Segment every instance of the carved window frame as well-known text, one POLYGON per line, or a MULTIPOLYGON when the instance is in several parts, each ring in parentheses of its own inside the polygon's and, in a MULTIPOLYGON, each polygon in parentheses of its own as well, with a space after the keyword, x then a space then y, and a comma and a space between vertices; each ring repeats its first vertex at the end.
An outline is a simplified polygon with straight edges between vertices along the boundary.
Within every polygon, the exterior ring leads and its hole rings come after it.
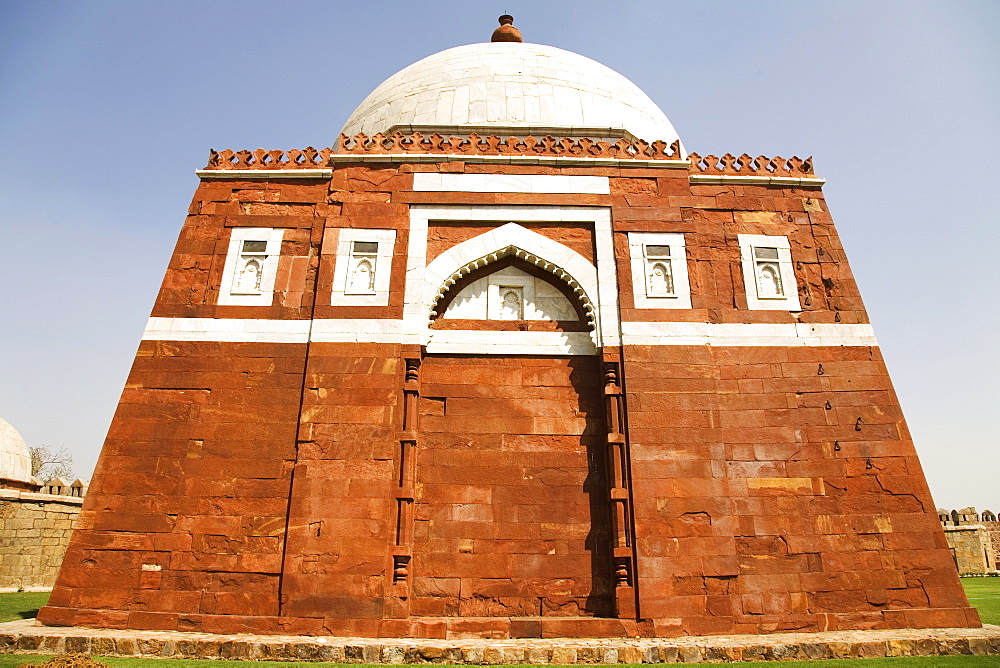
POLYGON ((684 233, 638 233, 634 232, 628 234, 634 305, 635 308, 660 309, 691 309, 691 299, 684 233), (650 288, 648 276, 657 264, 664 264, 672 279, 673 289, 670 293, 654 294, 650 288), (653 252, 654 247, 669 247, 669 253, 653 252))
POLYGON ((748 310, 776 310, 801 311, 796 280, 791 255, 790 244, 786 236, 759 235, 739 234, 738 238, 739 242, 742 267, 748 310), (761 287, 761 270, 777 268, 780 294, 772 295, 764 294, 761 287))
POLYGON ((389 302, 389 290, 396 233, 395 229, 366 229, 344 228, 337 231, 337 246, 331 300, 331 305, 364 306, 387 306, 389 302), (351 284, 351 274, 354 267, 361 262, 368 262, 373 273, 372 289, 358 289, 351 284), (378 244, 374 252, 362 245, 378 244))
POLYGON ((285 230, 272 228, 235 228, 232 230, 217 301, 217 305, 254 306, 271 306, 274 298, 274 285, 276 280, 283 237, 285 230), (245 262, 256 261, 260 268, 257 289, 248 289, 238 283, 241 269, 245 262), (259 246, 245 248, 245 242, 264 242, 264 249, 260 251, 259 246))
POLYGON ((535 302, 534 288, 535 276, 511 276, 491 274, 488 278, 487 287, 487 320, 510 320, 502 317, 502 308, 505 292, 508 288, 512 288, 519 294, 521 317, 515 320, 533 320, 540 319, 534 306, 535 302))

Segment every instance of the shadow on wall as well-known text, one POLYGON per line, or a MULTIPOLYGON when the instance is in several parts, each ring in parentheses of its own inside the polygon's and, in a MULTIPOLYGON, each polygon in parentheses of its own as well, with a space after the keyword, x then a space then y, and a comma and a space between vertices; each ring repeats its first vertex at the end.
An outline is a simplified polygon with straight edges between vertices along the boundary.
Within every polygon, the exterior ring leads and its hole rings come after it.
POLYGON ((587 600, 586 611, 598 617, 615 617, 614 600, 614 583, 612 575, 612 543, 611 510, 607 501, 609 482, 607 444, 605 439, 606 427, 604 412, 603 387, 599 357, 572 357, 569 363, 571 369, 570 380, 579 395, 578 411, 586 418, 586 427, 582 440, 586 448, 588 469, 583 488, 589 499, 591 527, 586 538, 586 547, 591 555, 591 572, 592 588, 587 600))

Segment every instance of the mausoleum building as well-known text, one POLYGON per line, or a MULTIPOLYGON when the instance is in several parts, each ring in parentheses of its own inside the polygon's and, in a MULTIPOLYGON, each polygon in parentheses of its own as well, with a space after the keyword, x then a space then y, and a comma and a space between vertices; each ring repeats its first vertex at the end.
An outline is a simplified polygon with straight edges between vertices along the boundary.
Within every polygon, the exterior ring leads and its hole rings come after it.
POLYGON ((330 149, 213 151, 200 180, 108 436, 56 588, 39 618, 49 624, 234 632, 437 637, 660 636, 870 628, 980 626, 962 588, 879 348, 810 159, 689 154, 662 110, 625 77, 581 55, 522 41, 506 16, 494 42, 450 48, 407 67, 378 86, 355 110, 330 149))

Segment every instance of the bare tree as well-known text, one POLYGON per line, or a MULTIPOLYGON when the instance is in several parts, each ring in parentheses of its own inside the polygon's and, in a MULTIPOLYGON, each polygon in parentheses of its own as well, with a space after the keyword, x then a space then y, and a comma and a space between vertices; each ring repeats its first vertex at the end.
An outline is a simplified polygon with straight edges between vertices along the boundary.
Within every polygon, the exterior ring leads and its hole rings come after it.
POLYGON ((64 447, 56 451, 46 445, 30 446, 31 466, 32 475, 44 483, 56 477, 64 478, 70 483, 74 477, 72 454, 64 447))

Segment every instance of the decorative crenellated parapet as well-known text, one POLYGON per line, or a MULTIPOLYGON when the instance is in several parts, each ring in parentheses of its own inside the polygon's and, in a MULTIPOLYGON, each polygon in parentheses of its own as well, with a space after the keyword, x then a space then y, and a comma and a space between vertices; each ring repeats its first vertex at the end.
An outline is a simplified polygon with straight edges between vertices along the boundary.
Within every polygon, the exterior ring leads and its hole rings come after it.
POLYGON ((691 163, 690 170, 691 174, 720 175, 814 177, 815 173, 813 167, 812 158, 801 159, 795 156, 787 159, 777 156, 770 158, 763 156, 752 157, 744 153, 739 156, 734 156, 728 153, 720 157, 709 154, 703 157, 696 153, 690 153, 689 158, 691 163))
POLYGON ((32 480, 36 485, 38 495, 70 496, 81 498, 85 497, 89 486, 89 481, 81 479, 77 479, 71 483, 61 477, 55 477, 43 483, 33 476, 32 480))
POLYGON ((825 183, 825 179, 816 178, 811 157, 804 159, 794 156, 790 158, 761 156, 753 157, 745 153, 737 157, 728 153, 720 157, 711 154, 704 156, 694 153, 690 153, 689 179, 692 184, 708 184, 741 183, 748 184, 817 187, 825 183))
POLYGON ((293 149, 287 151, 262 149, 233 151, 228 149, 221 151, 211 150, 209 160, 205 169, 196 171, 196 175, 203 179, 241 179, 258 180, 275 178, 284 179, 317 179, 330 178, 333 170, 327 167, 332 152, 331 148, 316 149, 311 146, 301 150, 293 149))
POLYGON ((424 162, 459 157, 465 161, 518 162, 528 164, 613 164, 688 169, 688 163, 684 156, 679 140, 669 144, 663 141, 647 142, 643 140, 594 141, 588 138, 518 137, 483 136, 475 133, 460 137, 416 132, 406 134, 398 132, 388 136, 380 133, 370 136, 360 133, 353 138, 341 135, 335 148, 291 150, 212 150, 206 168, 195 172, 202 179, 325 178, 332 174, 331 168, 336 162, 355 161, 407 161, 424 162))
POLYGON ((519 137, 481 136, 475 132, 463 137, 446 137, 436 133, 427 135, 417 132, 406 134, 398 132, 388 136, 378 133, 370 137, 362 133, 352 137, 340 135, 336 155, 403 155, 412 154, 478 156, 500 156, 546 158, 585 158, 624 160, 684 160, 679 140, 669 144, 663 141, 649 141, 620 139, 616 142, 596 141, 586 138, 556 138, 550 135, 542 137, 519 137))
POLYGON ((55 477, 45 483, 42 492, 48 494, 69 496, 71 495, 69 482, 60 477, 55 477))
POLYGON ((210 155, 206 170, 264 170, 287 169, 312 169, 324 167, 328 163, 332 148, 317 149, 309 146, 304 149, 278 150, 266 150, 259 148, 253 151, 247 150, 233 151, 229 149, 221 151, 210 150, 210 155))
POLYGON ((614 142, 568 137, 558 139, 550 135, 539 137, 504 137, 474 133, 462 137, 396 132, 390 135, 378 133, 370 137, 362 133, 352 137, 341 134, 336 147, 317 149, 310 147, 300 150, 211 150, 207 168, 196 172, 201 178, 263 178, 267 177, 308 178, 329 177, 334 163, 354 160, 425 161, 451 157, 495 161, 542 162, 584 164, 616 163, 625 165, 654 166, 688 169, 691 183, 707 184, 737 181, 748 183, 782 185, 822 185, 825 181, 815 176, 812 158, 751 156, 683 154, 679 140, 673 142, 620 139, 614 142))

